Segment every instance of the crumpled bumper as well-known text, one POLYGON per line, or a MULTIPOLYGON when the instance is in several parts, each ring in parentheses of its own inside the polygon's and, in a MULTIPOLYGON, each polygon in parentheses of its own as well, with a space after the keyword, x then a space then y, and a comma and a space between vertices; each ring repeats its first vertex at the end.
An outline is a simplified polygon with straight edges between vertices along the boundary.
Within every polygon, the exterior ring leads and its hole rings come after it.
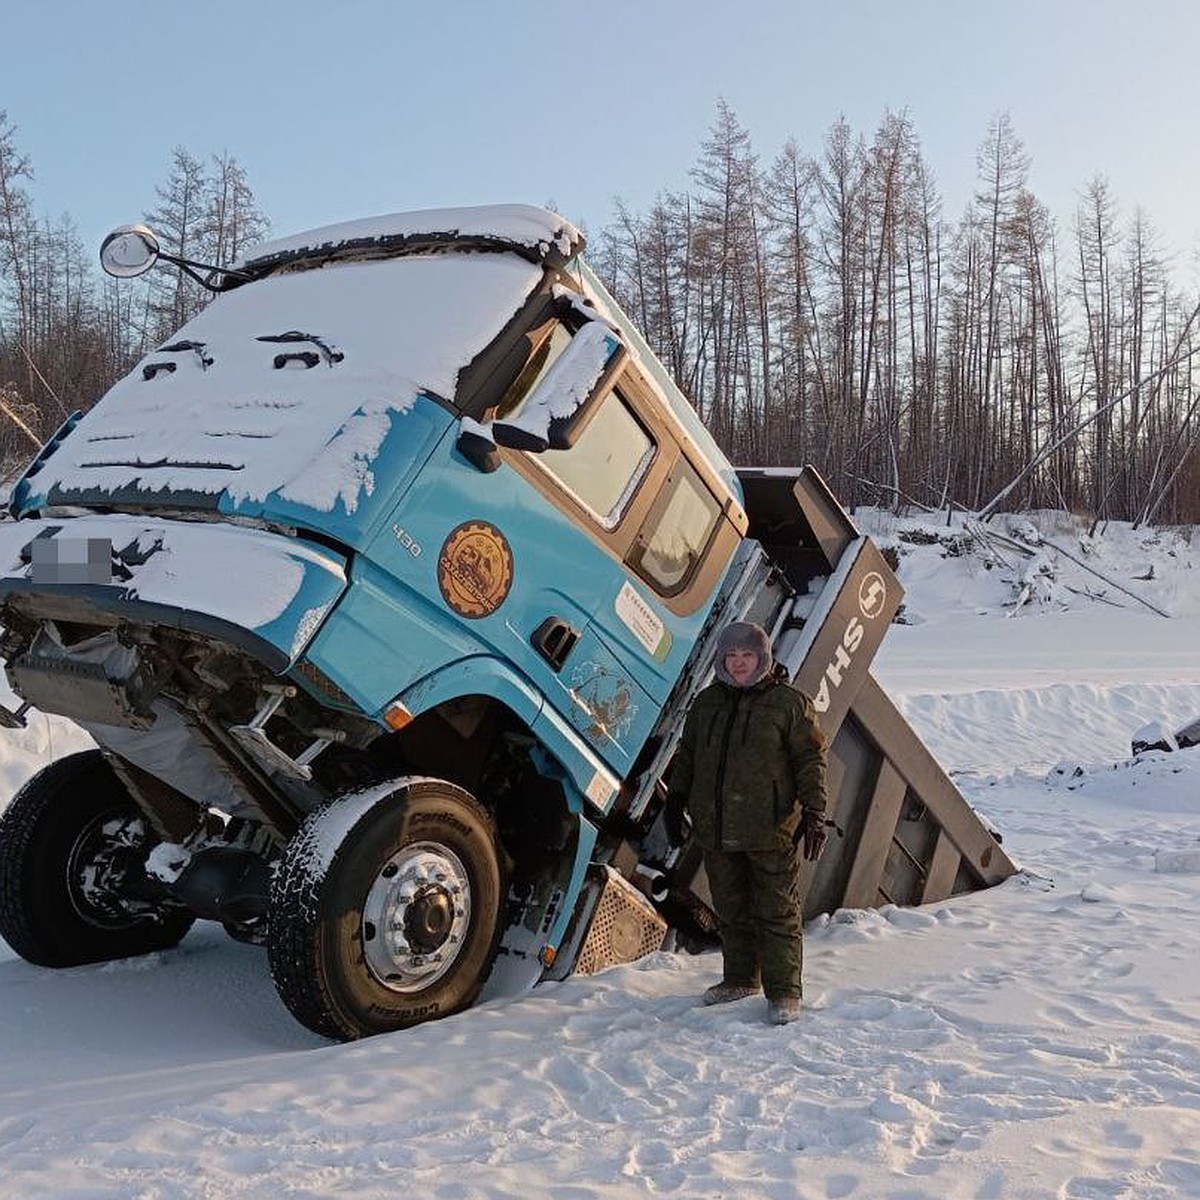
POLYGON ((10 605, 29 617, 114 624, 114 620, 189 630, 210 635, 245 648, 277 672, 294 663, 346 588, 346 559, 330 549, 271 532, 216 522, 187 522, 116 515, 0 521, 0 604, 10 605))

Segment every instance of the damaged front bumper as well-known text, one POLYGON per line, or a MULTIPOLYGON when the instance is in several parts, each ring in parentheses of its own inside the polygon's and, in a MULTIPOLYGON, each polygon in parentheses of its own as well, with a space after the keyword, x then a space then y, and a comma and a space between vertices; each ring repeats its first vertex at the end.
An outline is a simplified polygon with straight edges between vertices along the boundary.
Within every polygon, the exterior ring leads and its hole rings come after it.
POLYGON ((66 648, 51 628, 43 628, 18 658, 7 664, 11 682, 28 704, 63 715, 137 728, 148 719, 149 684, 135 652, 123 643, 119 627, 128 624, 182 630, 212 638, 243 650, 276 675, 294 664, 346 587, 346 559, 331 550, 268 531, 212 522, 184 522, 113 515, 0 522, 0 604, 10 616, 91 629, 91 636, 66 648))

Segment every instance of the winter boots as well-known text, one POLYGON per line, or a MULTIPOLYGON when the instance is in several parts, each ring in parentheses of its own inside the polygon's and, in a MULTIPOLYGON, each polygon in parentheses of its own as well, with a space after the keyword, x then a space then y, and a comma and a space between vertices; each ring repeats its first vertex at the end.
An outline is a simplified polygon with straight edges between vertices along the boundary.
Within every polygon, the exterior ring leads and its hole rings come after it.
POLYGON ((768 1000, 768 1023, 775 1025, 786 1025, 798 1019, 801 1014, 801 1003, 799 997, 780 997, 768 1000))
MULTIPOLYGON (((702 995, 702 1004, 706 1006, 723 1004, 741 1000, 761 993, 761 987, 756 985, 735 984, 723 981, 708 988, 702 995)), ((767 999, 767 1021, 773 1025, 786 1025, 798 1019, 801 1014, 801 1000, 797 997, 778 997, 767 999)))
POLYGON ((702 1002, 704 1006, 723 1004, 743 999, 760 993, 762 987, 755 985, 747 985, 722 982, 710 987, 703 993, 702 1002))

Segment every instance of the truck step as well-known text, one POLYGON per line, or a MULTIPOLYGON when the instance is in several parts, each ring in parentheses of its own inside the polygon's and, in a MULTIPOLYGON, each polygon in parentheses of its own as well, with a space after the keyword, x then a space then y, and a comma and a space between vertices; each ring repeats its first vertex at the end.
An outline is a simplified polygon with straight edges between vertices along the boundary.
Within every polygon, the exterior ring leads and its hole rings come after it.
POLYGON ((312 778, 310 763, 330 745, 343 740, 345 736, 341 730, 327 729, 314 730, 314 739, 306 749, 294 757, 271 740, 265 726, 285 700, 295 695, 296 689, 289 685, 269 685, 264 689, 267 694, 256 714, 248 724, 229 727, 229 733, 266 767, 297 779, 306 781, 312 778))

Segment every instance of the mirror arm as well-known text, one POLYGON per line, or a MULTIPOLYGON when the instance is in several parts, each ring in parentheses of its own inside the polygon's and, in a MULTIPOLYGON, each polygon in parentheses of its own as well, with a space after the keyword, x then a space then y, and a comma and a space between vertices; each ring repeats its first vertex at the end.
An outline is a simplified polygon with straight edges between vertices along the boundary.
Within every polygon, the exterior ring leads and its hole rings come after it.
POLYGON ((210 280, 213 273, 218 273, 224 277, 246 282, 252 277, 244 272, 218 267, 173 255, 160 250, 158 254, 159 259, 177 266, 187 276, 208 290, 216 292, 222 290, 220 285, 213 284, 210 280), (208 277, 199 275, 198 270, 205 270, 209 272, 208 277))

